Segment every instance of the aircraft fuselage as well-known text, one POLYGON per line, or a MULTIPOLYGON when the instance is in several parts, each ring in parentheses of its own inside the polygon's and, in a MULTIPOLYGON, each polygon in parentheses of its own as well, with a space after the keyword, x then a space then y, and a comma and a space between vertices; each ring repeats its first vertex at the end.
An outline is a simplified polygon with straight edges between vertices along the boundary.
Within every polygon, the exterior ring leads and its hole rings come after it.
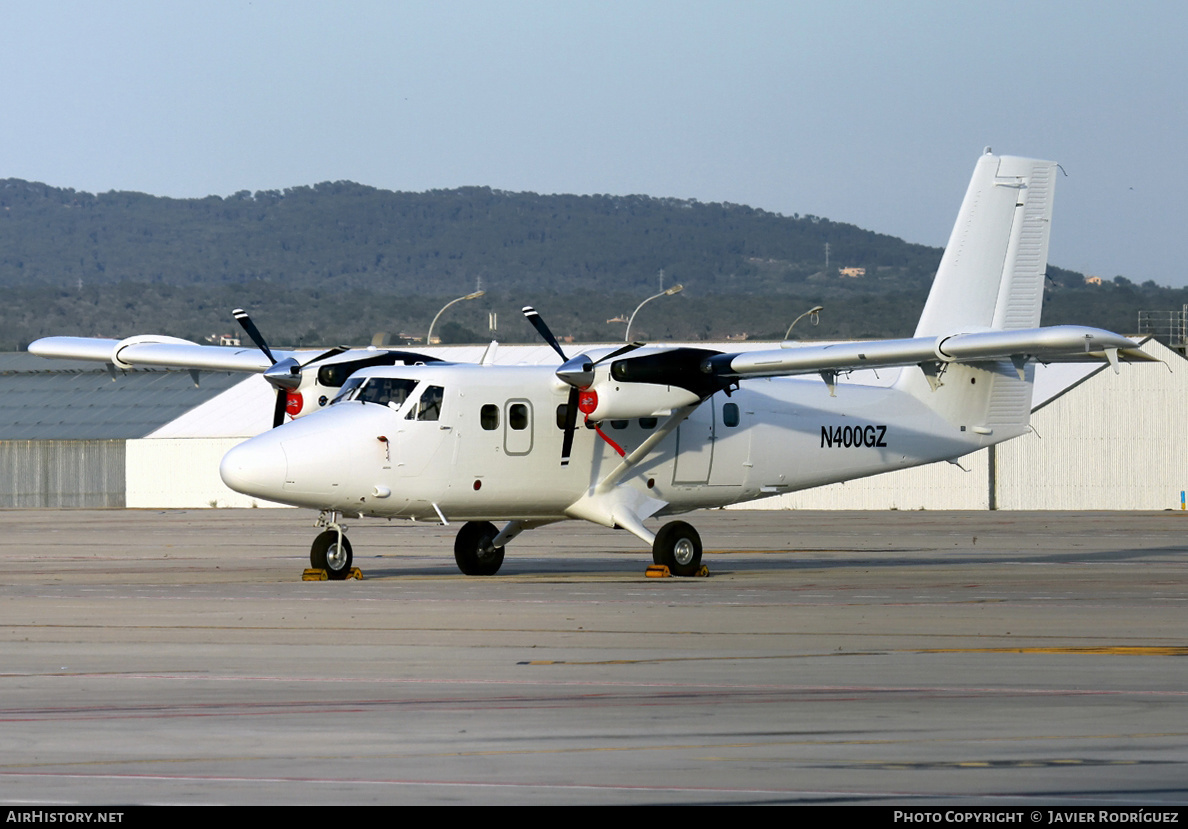
MULTIPOLYGON (((369 383, 413 388, 399 401, 347 399, 253 438, 228 452, 220 468, 226 484, 245 494, 292 505, 373 516, 433 520, 520 520, 541 522, 576 517, 566 511, 621 463, 619 452, 592 429, 579 426, 568 467, 559 464, 568 387, 556 379, 552 368, 442 364, 372 368, 355 375, 369 383)), ((836 396, 817 378, 772 378, 746 381, 729 396, 719 392, 700 405, 630 470, 621 483, 665 504, 658 515, 726 505, 961 455, 992 441, 948 422, 914 396, 895 387, 846 383, 836 387, 836 396)), ((665 424, 668 415, 648 412, 648 416, 600 423, 605 436, 629 454, 665 424)))

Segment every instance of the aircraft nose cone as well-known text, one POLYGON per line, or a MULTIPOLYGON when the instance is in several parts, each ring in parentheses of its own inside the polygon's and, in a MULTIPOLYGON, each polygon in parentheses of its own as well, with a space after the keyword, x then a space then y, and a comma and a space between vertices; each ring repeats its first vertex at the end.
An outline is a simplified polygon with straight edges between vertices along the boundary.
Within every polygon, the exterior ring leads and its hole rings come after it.
POLYGON ((227 452, 220 465, 220 477, 229 488, 244 494, 275 498, 281 495, 287 472, 287 462, 283 448, 278 441, 257 438, 246 441, 227 452))

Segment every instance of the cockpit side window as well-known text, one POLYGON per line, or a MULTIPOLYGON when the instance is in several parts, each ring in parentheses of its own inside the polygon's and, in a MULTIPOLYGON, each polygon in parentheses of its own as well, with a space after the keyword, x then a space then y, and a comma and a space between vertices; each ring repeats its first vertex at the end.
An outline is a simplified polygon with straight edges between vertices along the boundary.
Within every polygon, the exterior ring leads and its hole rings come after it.
POLYGON ((444 397, 444 388, 439 386, 431 385, 426 387, 419 400, 416 407, 407 414, 405 419, 413 419, 415 413, 416 421, 437 421, 440 417, 441 408, 444 397))
POLYGON ((354 399, 365 402, 376 403, 398 409, 410 397, 417 386, 418 381, 404 378, 370 377, 366 381, 354 399))

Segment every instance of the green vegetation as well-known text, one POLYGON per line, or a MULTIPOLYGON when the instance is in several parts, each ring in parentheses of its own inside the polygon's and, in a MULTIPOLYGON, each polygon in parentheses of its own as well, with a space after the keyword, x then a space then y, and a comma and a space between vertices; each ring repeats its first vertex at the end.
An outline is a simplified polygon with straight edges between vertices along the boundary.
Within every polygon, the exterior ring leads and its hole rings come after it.
MULTIPOLYGON (((401 194, 345 182, 183 201, 120 191, 96 195, 8 178, 0 182, 0 284, 6 295, 0 314, 0 348, 12 350, 44 334, 119 336, 150 331, 195 339, 236 330, 229 310, 247 307, 272 341, 290 345, 369 342, 376 331, 421 337, 443 302, 473 290, 480 280, 488 296, 453 307, 438 325, 444 342, 487 339, 489 311, 498 313, 498 339, 531 342, 536 337, 518 313, 524 303, 538 306, 556 332, 583 340, 621 340, 625 325, 606 321, 629 313, 640 300, 657 291, 662 268, 666 286, 683 282, 684 293, 651 303, 638 317, 632 333, 652 339, 779 338, 791 320, 815 303, 827 307, 816 329, 803 320, 795 333, 812 338, 904 336, 911 332, 942 251, 816 217, 787 217, 743 206, 634 196, 545 196, 474 188, 401 194), (837 267, 866 268, 865 277, 840 279, 837 267), (824 266, 825 243, 830 245, 830 267, 824 266)), ((1133 329, 1138 309, 1177 308, 1188 301, 1188 292, 1118 280, 1099 287, 1085 285, 1082 275, 1052 267, 1045 323, 1075 321, 1124 331, 1133 329)))

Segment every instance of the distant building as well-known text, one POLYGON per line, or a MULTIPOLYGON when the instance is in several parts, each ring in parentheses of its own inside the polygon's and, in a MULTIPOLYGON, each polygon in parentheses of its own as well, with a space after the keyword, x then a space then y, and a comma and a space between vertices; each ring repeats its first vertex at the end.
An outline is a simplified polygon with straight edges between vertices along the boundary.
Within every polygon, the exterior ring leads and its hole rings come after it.
POLYGON ((1103 281, 1101 277, 1095 276, 1084 276, 1084 283, 1090 285, 1102 285, 1103 281))
POLYGON ((866 268, 850 267, 848 268, 843 268, 839 269, 839 275, 844 278, 855 278, 864 277, 866 273, 866 268))

